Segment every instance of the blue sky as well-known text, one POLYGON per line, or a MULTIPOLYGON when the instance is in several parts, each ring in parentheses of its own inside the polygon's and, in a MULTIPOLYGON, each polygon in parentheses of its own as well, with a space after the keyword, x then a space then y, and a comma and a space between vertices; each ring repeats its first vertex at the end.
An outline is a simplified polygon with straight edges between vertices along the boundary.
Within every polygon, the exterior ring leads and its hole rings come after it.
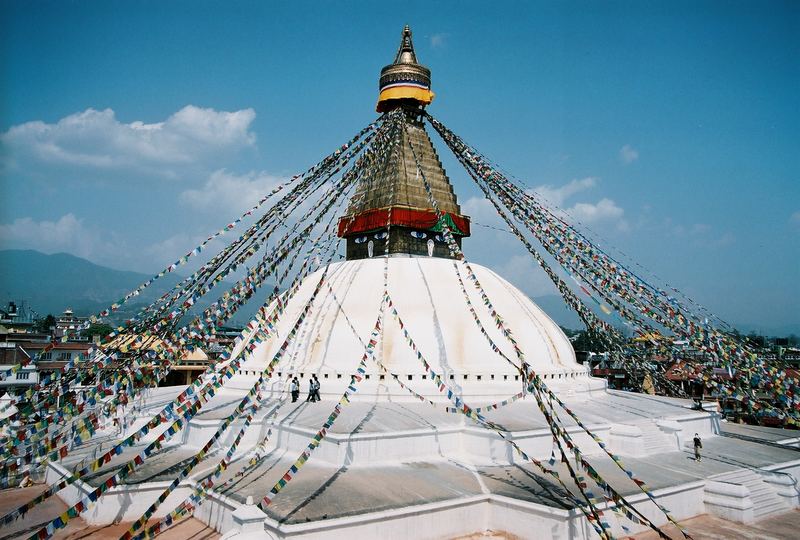
MULTIPOLYGON (((403 24, 411 24, 419 59, 432 69, 436 98, 429 111, 519 179, 568 210, 597 237, 732 322, 769 329, 800 328, 800 5, 796 2, 405 2, 401 3, 125 2, 5 2, 0 2, 0 197, 0 246, 69 252, 112 267, 154 272, 236 215, 281 178, 306 169, 373 119, 379 69, 393 58, 403 24)), ((533 296, 553 292, 511 237, 479 226, 465 248, 469 258, 492 267, 533 296)), ((439 149, 464 209, 480 224, 497 223, 441 144, 439 149)))

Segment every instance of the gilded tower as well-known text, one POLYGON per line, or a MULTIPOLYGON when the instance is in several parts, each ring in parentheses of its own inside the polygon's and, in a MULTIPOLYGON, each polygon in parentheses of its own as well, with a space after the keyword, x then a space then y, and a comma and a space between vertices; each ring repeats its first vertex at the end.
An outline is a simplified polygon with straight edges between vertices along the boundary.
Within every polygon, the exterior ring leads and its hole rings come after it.
POLYGON ((444 220, 460 246, 462 238, 470 235, 470 220, 462 214, 450 182, 422 122, 421 114, 434 97, 431 87, 431 74, 428 68, 418 63, 414 50, 411 29, 405 25, 400 46, 394 61, 381 70, 377 111, 386 112, 401 108, 407 117, 406 128, 401 134, 400 143, 382 167, 360 183, 345 214, 339 221, 339 236, 347 240, 347 260, 361 259, 384 254, 388 243, 388 253, 452 258, 442 231, 444 220), (438 218, 429 200, 423 181, 427 182, 443 216, 438 218))

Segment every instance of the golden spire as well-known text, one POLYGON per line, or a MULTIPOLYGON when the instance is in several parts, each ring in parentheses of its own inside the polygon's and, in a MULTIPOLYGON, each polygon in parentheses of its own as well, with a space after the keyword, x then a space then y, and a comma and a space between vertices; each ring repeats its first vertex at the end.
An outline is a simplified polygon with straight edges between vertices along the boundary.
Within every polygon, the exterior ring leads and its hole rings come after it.
POLYGON ((419 108, 430 104, 434 97, 434 93, 430 90, 431 84, 431 74, 428 68, 418 63, 413 46, 411 29, 407 24, 403 30, 400 46, 393 63, 382 68, 379 83, 380 92, 376 110, 381 113, 398 106, 403 105, 419 108))
POLYGON ((402 36, 401 44, 393 64, 418 64, 414 51, 412 39, 412 33, 409 26, 405 25, 402 36))
POLYGON ((427 133, 420 114, 425 106, 431 102, 434 96, 430 89, 430 69, 418 63, 413 46, 411 29, 405 26, 400 45, 393 63, 382 68, 380 80, 380 95, 377 108, 379 112, 402 108, 404 124, 389 155, 361 178, 344 216, 340 217, 337 235, 346 240, 346 260, 364 259, 383 254, 455 258, 442 231, 447 225, 460 247, 463 238, 470 236, 470 218, 462 213, 452 186, 427 133), (435 211, 431 202, 432 196, 443 216, 435 211))

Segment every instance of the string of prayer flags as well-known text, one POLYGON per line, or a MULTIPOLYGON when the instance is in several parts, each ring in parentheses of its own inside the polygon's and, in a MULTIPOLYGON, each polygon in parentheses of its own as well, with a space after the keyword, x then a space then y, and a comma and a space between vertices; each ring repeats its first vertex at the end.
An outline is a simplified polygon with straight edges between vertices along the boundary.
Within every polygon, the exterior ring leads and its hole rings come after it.
POLYGON ((365 373, 365 366, 368 359, 373 356, 375 347, 381 334, 381 322, 384 303, 380 303, 379 314, 363 355, 355 373, 351 378, 351 382, 321 428, 314 436, 304 450, 296 460, 263 498, 258 505, 263 509, 269 505, 277 494, 289 483, 308 460, 313 452, 319 445, 339 416, 344 406, 350 403, 350 396, 357 391, 357 383, 361 381, 365 373))

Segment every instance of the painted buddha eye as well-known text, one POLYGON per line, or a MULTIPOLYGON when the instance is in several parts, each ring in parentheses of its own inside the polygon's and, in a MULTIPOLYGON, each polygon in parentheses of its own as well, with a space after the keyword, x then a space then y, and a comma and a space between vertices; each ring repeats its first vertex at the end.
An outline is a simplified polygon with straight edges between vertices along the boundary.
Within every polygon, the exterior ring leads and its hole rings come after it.
POLYGON ((382 240, 388 237, 388 232, 384 231, 377 233, 374 236, 374 238, 378 240, 382 240))
POLYGON ((417 231, 413 231, 409 234, 411 234, 411 236, 419 239, 423 239, 427 238, 427 234, 423 232, 417 231))
POLYGON ((360 236, 355 239, 355 243, 359 244, 364 243, 368 240, 368 237, 366 236, 360 236))

